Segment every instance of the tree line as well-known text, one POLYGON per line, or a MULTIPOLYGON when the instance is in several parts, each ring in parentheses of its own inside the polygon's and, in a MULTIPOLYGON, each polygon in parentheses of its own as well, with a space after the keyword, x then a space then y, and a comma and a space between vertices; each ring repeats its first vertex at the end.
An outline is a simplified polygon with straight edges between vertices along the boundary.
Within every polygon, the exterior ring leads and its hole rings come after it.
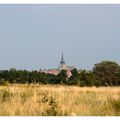
POLYGON ((67 71, 65 70, 61 70, 61 72, 56 75, 43 73, 36 71, 18 70, 14 69, 6 70, 1 70, 0 73, 0 83, 1 85, 5 85, 8 83, 27 84, 25 83, 32 84, 30 83, 48 84, 54 84, 71 85, 86 86, 90 86, 88 87, 94 86, 98 86, 96 87, 103 86, 119 86, 120 84, 120 65, 115 62, 111 61, 102 61, 102 62, 95 64, 92 70, 90 71, 85 70, 81 70, 79 73, 77 69, 75 69, 71 70, 71 74, 72 74, 68 79, 67 75, 67 71))

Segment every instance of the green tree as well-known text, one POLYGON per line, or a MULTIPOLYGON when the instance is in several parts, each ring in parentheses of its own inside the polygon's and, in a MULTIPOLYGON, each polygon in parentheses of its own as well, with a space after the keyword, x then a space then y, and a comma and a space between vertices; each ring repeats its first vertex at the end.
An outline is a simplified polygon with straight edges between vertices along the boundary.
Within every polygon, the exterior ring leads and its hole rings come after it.
POLYGON ((80 78, 79 85, 82 86, 86 86, 86 78, 87 80, 86 76, 86 72, 87 71, 83 70, 79 73, 79 80, 80 78))
POLYGON ((118 69, 118 70, 115 74, 116 80, 116 84, 119 85, 120 85, 120 65, 118 69))
POLYGON ((71 69, 71 74, 72 74, 68 81, 69 86, 70 85, 74 85, 78 83, 79 79, 79 75, 77 69, 76 68, 72 70, 71 69))
POLYGON ((80 83, 79 81, 80 86, 89 86, 89 87, 94 85, 95 82, 93 73, 91 72, 93 71, 89 71, 83 70, 79 73, 79 75, 80 83))
POLYGON ((61 70, 61 71, 57 76, 59 77, 61 85, 62 84, 67 84, 67 71, 65 70, 61 70))
POLYGON ((119 66, 116 62, 110 61, 103 61, 94 65, 93 72, 95 77, 95 81, 96 80, 100 81, 101 85, 108 86, 118 85, 117 80, 117 76, 116 78, 115 73, 117 73, 119 68, 119 66))

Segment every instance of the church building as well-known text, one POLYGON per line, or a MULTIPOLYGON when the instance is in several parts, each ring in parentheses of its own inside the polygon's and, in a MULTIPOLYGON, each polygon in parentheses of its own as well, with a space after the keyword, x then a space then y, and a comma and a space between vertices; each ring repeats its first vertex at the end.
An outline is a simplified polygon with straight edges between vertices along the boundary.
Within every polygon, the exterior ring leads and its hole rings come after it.
POLYGON ((62 70, 66 70, 67 72, 67 76, 70 77, 71 75, 71 70, 75 68, 74 66, 67 66, 65 62, 63 53, 62 51, 62 55, 59 67, 56 69, 51 69, 45 70, 47 69, 39 71, 42 72, 43 72, 47 74, 52 74, 56 75, 62 70))

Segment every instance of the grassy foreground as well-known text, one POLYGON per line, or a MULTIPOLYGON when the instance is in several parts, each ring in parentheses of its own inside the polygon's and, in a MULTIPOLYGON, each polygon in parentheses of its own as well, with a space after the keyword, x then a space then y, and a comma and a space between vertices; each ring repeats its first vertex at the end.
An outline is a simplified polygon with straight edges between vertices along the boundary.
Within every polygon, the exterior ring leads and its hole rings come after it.
POLYGON ((92 88, 84 87, 71 86, 49 85, 27 84, 25 85, 16 85, 0 86, 0 116, 52 116, 59 116, 102 116, 119 116, 120 114, 120 87, 99 87, 101 88, 91 87, 92 88))

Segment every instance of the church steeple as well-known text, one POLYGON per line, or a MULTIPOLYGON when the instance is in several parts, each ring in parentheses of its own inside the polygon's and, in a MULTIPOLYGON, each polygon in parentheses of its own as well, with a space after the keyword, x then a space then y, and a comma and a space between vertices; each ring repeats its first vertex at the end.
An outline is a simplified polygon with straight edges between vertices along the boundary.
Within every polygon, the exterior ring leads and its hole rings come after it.
POLYGON ((63 53, 62 51, 62 56, 61 61, 64 61, 64 58, 63 53))
POLYGON ((62 51, 62 55, 60 63, 61 65, 64 64, 65 64, 63 52, 62 51))

